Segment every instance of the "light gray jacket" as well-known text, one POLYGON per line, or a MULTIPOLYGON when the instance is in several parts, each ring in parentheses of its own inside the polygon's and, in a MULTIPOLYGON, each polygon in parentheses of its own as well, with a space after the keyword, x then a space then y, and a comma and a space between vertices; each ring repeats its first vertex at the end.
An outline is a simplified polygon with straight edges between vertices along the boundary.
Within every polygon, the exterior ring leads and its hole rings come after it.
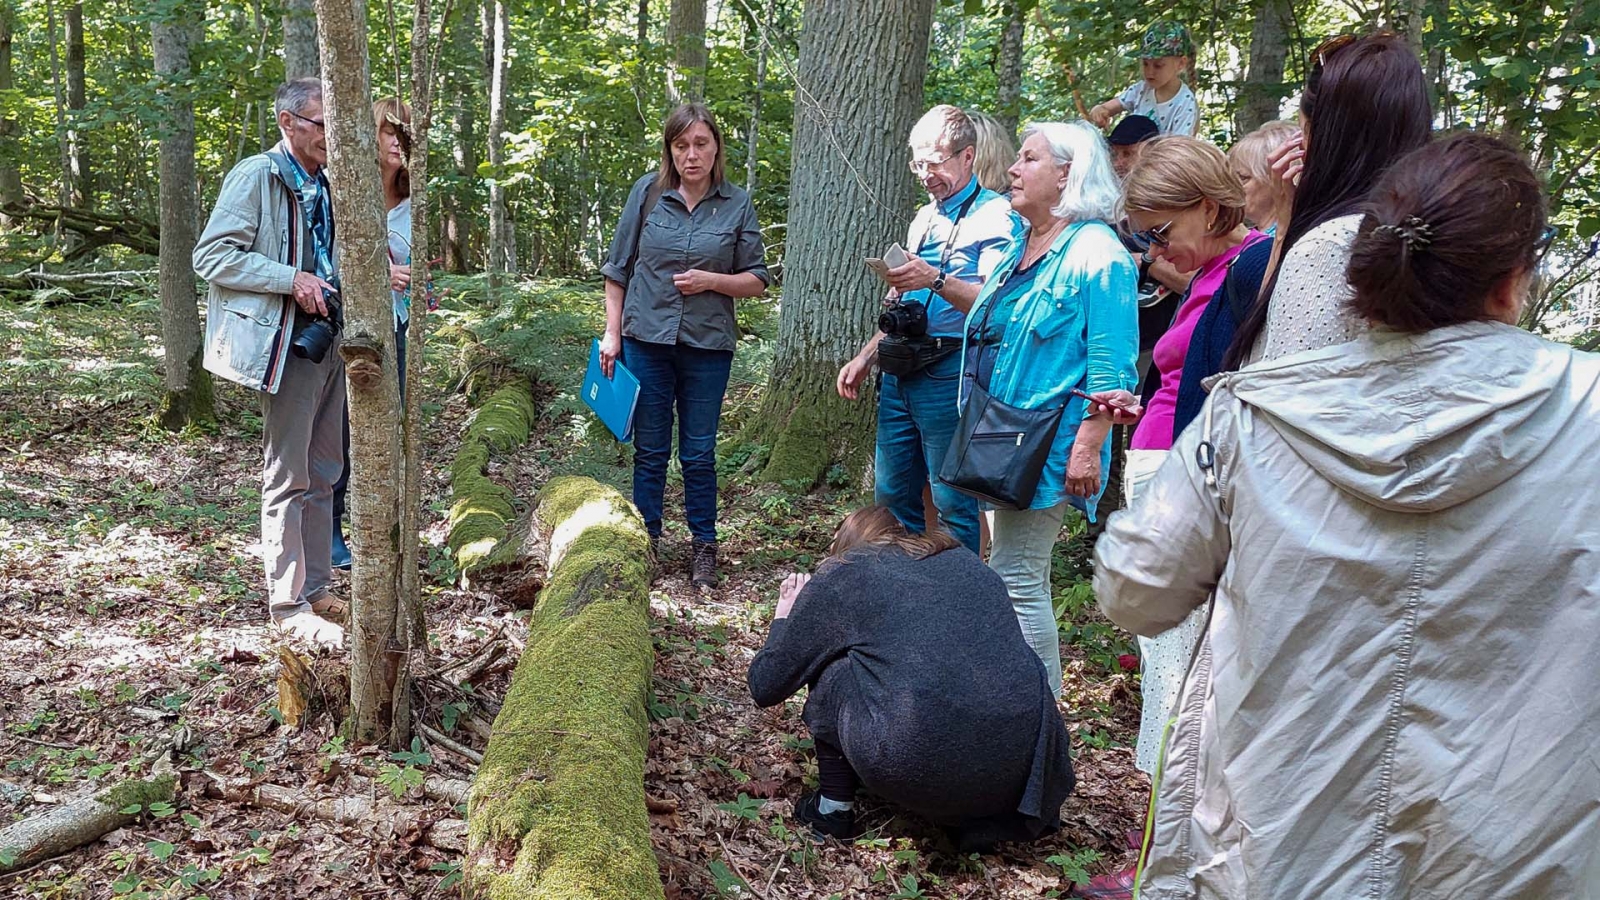
POLYGON ((1440 898, 1600 898, 1600 539, 1600 359, 1499 324, 1472 322, 1413 337, 1378 331, 1346 344, 1289 356, 1225 376, 1133 510, 1112 516, 1096 551, 1095 592, 1111 620, 1139 634, 1156 635, 1214 597, 1211 617, 1182 693, 1159 784, 1152 842, 1141 898, 1440 898), (1203 440, 1215 447, 1214 482, 1198 462, 1203 440))
POLYGON ((297 202, 269 156, 261 153, 243 160, 227 174, 209 220, 191 256, 196 273, 208 283, 204 367, 216 375, 252 388, 275 394, 281 378, 296 307, 291 295, 293 279, 307 244, 297 202))

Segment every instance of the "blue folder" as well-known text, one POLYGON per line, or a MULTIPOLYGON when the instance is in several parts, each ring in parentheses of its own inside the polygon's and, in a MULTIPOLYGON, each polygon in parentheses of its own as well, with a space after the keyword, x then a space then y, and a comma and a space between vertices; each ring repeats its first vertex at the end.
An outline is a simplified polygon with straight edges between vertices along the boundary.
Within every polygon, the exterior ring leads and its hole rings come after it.
POLYGON ((633 421, 640 391, 640 384, 637 378, 623 366, 620 360, 615 363, 613 379, 606 379, 601 369, 599 340, 594 340, 592 344, 587 370, 582 387, 583 400, 620 441, 628 442, 632 440, 633 421))

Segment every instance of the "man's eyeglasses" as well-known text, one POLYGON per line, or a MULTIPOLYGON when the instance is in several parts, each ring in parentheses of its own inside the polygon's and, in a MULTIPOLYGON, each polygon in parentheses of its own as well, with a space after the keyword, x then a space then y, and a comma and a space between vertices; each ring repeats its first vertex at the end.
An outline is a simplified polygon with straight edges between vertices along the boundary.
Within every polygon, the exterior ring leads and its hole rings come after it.
POLYGON ((946 156, 942 158, 917 158, 910 160, 909 165, 910 170, 919 177, 923 175, 929 170, 943 166, 951 160, 953 156, 946 156))
POLYGON ((288 110, 292 116, 315 126, 319 132, 325 132, 325 122, 323 121, 309 118, 291 110, 288 110))
POLYGON ((1170 242, 1167 235, 1174 222, 1169 220, 1167 223, 1152 229, 1134 232, 1131 236, 1134 240, 1147 248, 1153 246, 1163 248, 1170 246, 1170 242))

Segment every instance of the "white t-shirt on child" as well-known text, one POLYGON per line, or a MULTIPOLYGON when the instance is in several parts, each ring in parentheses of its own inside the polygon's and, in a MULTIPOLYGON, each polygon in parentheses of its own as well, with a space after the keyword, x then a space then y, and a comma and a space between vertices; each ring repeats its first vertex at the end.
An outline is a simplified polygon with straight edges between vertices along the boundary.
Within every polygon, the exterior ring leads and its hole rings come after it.
POLYGON ((1191 135, 1195 133, 1198 117, 1198 108, 1195 96, 1188 85, 1181 83, 1178 92, 1169 100, 1163 103, 1157 102, 1155 89, 1141 79, 1116 97, 1127 113, 1146 116, 1155 121, 1161 134, 1191 135))

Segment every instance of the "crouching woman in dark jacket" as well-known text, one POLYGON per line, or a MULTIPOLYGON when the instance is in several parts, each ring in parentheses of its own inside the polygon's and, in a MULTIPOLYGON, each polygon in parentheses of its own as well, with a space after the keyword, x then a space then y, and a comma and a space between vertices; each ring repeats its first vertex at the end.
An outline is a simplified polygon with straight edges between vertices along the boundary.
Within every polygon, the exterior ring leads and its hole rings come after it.
POLYGON ((1003 580, 943 531, 913 536, 883 507, 869 507, 847 516, 833 541, 832 554, 813 579, 798 575, 785 582, 768 641, 749 667, 748 681, 754 700, 763 707, 779 704, 805 686, 811 689, 802 716, 815 742, 821 789, 797 800, 795 816, 823 834, 844 838, 854 836, 853 799, 858 786, 946 828, 962 852, 985 849, 997 842, 1031 840, 1058 829, 1060 808, 1074 786, 1068 735, 1053 700, 1043 664, 1024 639, 1003 580))

